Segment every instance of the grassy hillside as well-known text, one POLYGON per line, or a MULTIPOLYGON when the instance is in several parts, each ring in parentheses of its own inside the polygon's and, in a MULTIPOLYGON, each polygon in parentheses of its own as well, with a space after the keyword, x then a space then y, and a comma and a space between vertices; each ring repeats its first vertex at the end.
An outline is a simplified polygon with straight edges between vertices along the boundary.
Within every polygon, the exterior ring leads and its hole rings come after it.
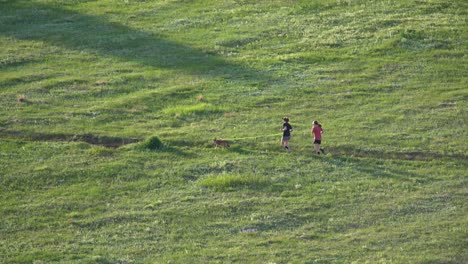
POLYGON ((322 0, 221 1, 177 0, 153 1, 137 0, 0 0, 0 263, 467 263, 467 230, 468 91, 467 24, 467 1, 423 0, 418 1, 322 0), (310 130, 313 119, 323 123, 325 155, 314 155, 310 130), (279 146, 282 116, 289 116, 294 130, 289 154, 279 146), (214 148, 213 138, 230 140, 231 149, 214 148))

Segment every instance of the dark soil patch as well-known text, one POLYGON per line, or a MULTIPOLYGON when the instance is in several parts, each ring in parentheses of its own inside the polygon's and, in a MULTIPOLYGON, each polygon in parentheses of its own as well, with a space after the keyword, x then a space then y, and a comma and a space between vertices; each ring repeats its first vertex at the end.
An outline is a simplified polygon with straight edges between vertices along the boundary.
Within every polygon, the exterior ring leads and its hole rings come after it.
POLYGON ((140 141, 138 139, 118 137, 100 136, 92 134, 68 134, 46 133, 37 132, 15 131, 0 130, 0 138, 9 138, 26 140, 33 141, 53 141, 76 142, 85 142, 89 144, 107 147, 112 148, 117 148, 124 145, 140 141))

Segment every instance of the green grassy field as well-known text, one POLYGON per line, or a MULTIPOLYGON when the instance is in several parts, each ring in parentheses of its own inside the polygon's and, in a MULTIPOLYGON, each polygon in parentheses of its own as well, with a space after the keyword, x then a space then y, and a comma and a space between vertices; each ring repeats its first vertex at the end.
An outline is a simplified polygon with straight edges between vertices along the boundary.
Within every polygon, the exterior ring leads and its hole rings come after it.
POLYGON ((468 219, 467 205, 468 115, 467 2, 462 0, 379 1, 365 0, 230 0, 222 1, 204 0, 0 0, 0 263, 467 263, 468 219), (314 155, 310 130, 313 119, 323 123, 325 155, 314 155), (294 128, 290 154, 280 147, 281 117, 288 115, 294 128), (213 138, 230 140, 231 148, 214 148, 213 138))

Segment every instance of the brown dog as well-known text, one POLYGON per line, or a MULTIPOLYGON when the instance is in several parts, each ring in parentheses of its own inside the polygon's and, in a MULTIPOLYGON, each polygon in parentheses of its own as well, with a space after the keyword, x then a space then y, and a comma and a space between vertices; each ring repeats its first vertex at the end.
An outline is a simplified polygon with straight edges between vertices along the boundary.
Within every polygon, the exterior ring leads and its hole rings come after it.
POLYGON ((217 140, 216 137, 213 141, 213 142, 217 148, 218 146, 221 147, 230 147, 230 145, 228 141, 224 140, 217 140))

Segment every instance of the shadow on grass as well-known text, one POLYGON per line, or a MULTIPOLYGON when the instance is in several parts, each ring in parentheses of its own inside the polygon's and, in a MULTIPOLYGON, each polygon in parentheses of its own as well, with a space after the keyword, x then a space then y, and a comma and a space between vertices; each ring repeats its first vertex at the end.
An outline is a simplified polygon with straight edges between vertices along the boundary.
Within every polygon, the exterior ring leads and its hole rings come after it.
POLYGON ((233 146, 228 149, 229 151, 244 155, 249 155, 257 153, 257 151, 255 151, 243 148, 240 146, 236 145, 234 146, 233 146))
POLYGON ((399 161, 406 161, 417 160, 410 155, 418 155, 417 161, 428 161, 437 159, 444 160, 448 160, 460 162, 466 162, 466 156, 441 156, 428 153, 422 154, 418 152, 414 153, 391 153, 375 151, 365 151, 353 149, 346 147, 345 150, 340 148, 329 148, 331 155, 322 156, 324 162, 334 166, 345 167, 345 166, 360 173, 376 178, 391 178, 403 182, 423 184, 430 182, 437 181, 437 178, 429 175, 411 172, 405 169, 396 169, 391 166, 387 166, 383 163, 378 161, 392 160, 399 161))
POLYGON ((406 170, 398 170, 389 168, 388 166, 378 165, 373 162, 364 161, 356 157, 332 156, 328 158, 322 160, 325 162, 333 166, 337 166, 342 167, 346 166, 353 170, 357 171, 364 176, 367 175, 371 176, 374 178, 390 178, 405 182, 422 181, 426 181, 431 180, 426 177, 422 175, 414 173, 409 172, 406 170))
POLYGON ((383 159, 406 160, 426 161, 435 160, 451 160, 468 161, 468 157, 464 155, 460 154, 441 154, 426 152, 418 152, 414 151, 410 152, 389 152, 374 150, 365 149, 360 149, 349 146, 342 146, 338 147, 330 147, 325 150, 330 153, 334 156, 343 157, 347 156, 348 157, 364 158, 383 159))
POLYGON ((143 148, 136 145, 133 149, 141 150, 146 151, 156 152, 161 153, 169 153, 174 154, 178 156, 187 157, 194 157, 195 155, 185 152, 177 148, 167 145, 162 146, 161 148, 152 150, 143 148))
POLYGON ((232 79, 239 81, 269 82, 274 81, 275 77, 260 71, 241 65, 231 63, 212 52, 193 48, 177 42, 169 40, 162 34, 133 29, 120 23, 107 20, 104 15, 100 16, 88 15, 65 9, 63 5, 55 4, 29 3, 25 1, 9 1, 2 3, 0 14, 2 27, 0 29, 0 35, 9 36, 16 39, 42 41, 52 45, 109 57, 116 57, 126 61, 131 61, 157 68, 180 70, 193 74, 232 79))

